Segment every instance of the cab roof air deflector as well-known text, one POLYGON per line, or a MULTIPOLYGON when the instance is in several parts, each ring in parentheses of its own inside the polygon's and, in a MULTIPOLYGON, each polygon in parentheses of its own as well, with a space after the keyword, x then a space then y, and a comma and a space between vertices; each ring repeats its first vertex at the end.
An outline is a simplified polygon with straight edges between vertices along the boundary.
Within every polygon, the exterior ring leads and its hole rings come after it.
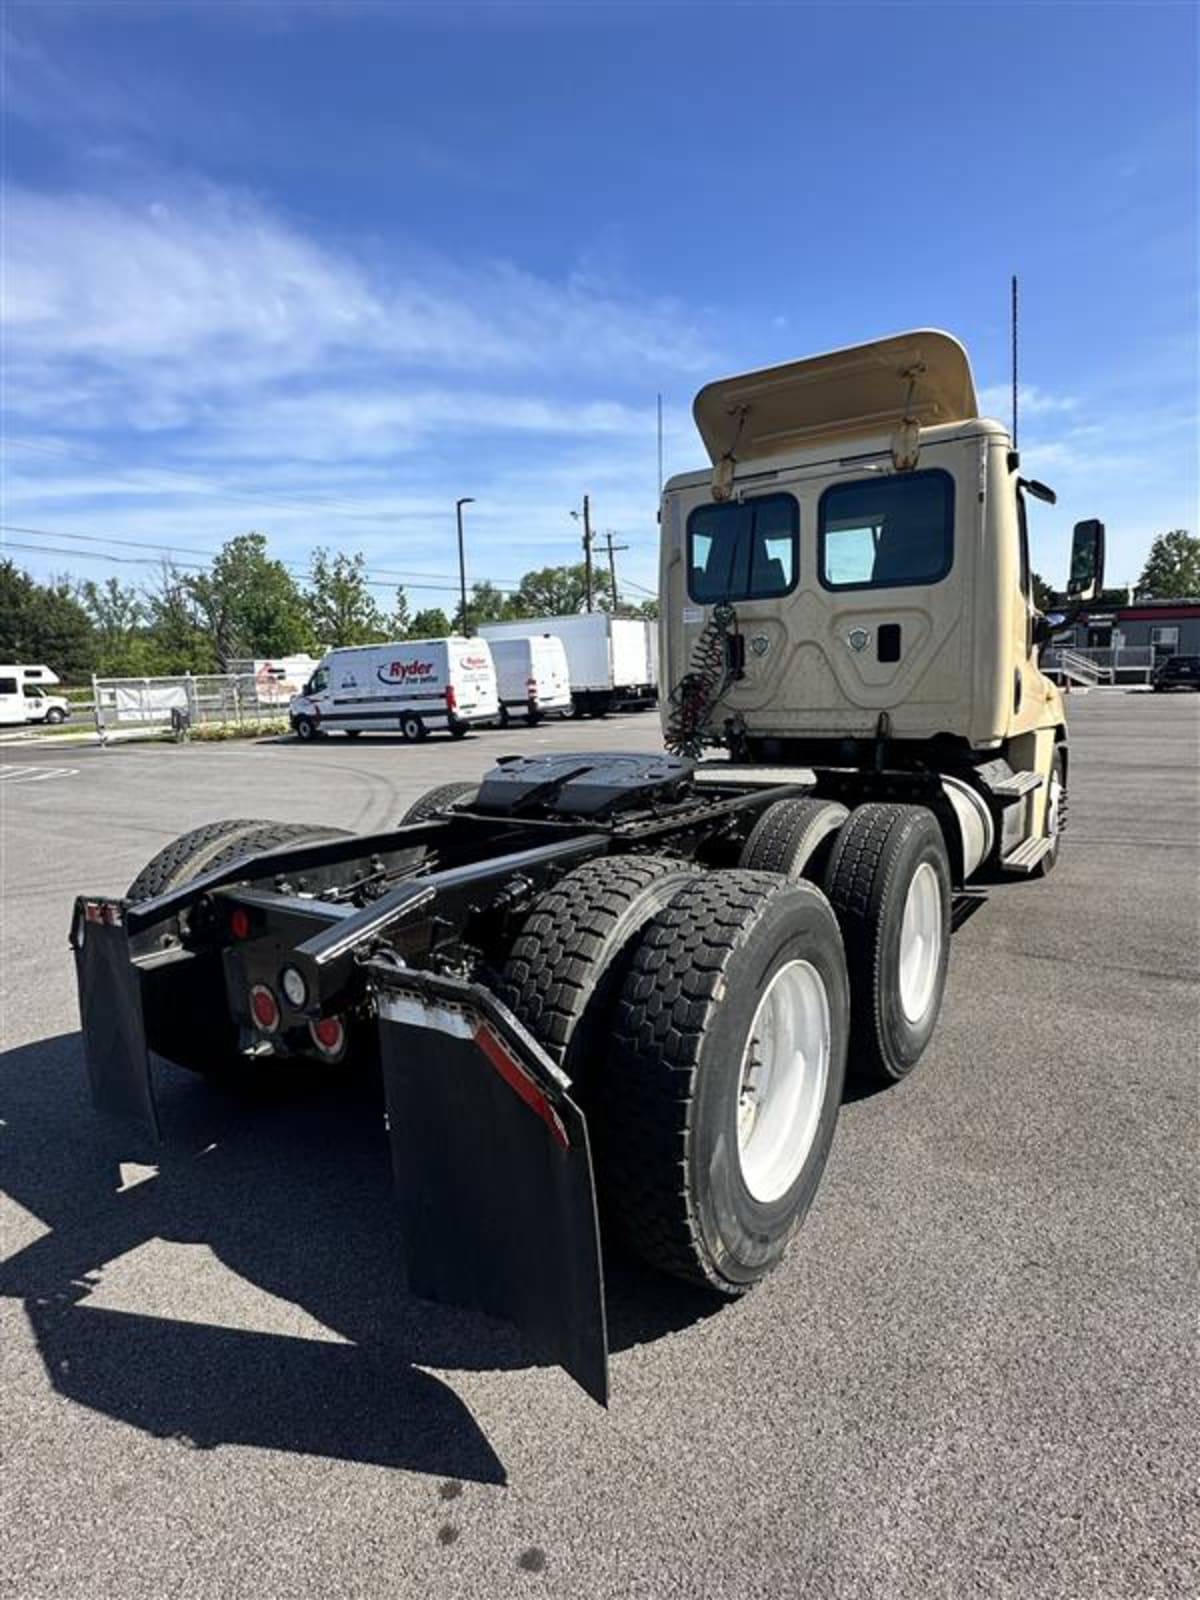
POLYGON ((694 419, 714 466, 768 456, 792 448, 841 437, 889 432, 909 422, 923 427, 971 419, 980 414, 967 353, 961 343, 948 333, 926 328, 712 382, 697 392, 693 406, 694 419))

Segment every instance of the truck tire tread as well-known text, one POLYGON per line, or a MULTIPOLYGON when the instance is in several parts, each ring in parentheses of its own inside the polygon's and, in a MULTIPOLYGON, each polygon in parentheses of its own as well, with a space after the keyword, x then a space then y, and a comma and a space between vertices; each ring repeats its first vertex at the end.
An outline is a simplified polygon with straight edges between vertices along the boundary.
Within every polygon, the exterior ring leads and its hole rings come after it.
POLYGON ((412 803, 401 818, 401 825, 423 821, 469 796, 473 800, 478 796, 479 786, 477 782, 458 780, 439 785, 429 790, 412 803))
MULTIPOLYGON (((756 1279, 732 1279, 704 1238, 689 1181, 701 1047, 718 1006, 728 1001, 727 971, 733 958, 757 931, 769 907, 781 896, 811 895, 823 908, 838 967, 839 1004, 844 1019, 847 1004, 838 930, 824 896, 816 886, 759 871, 738 869, 705 875, 686 888, 650 925, 640 944, 616 1012, 613 1060, 605 1078, 605 1129, 611 1205, 622 1232, 636 1252, 650 1264, 677 1277, 733 1296, 746 1292, 756 1279)), ((840 1101, 840 1075, 835 1088, 840 1101)))
MULTIPOLYGON (((501 979, 500 995, 552 1058, 576 1076, 575 1068, 597 1068, 600 1064, 586 1059, 596 1032, 580 1029, 585 1020, 596 1022, 610 1010, 620 956, 669 896, 690 881, 695 869, 676 859, 651 856, 618 856, 592 861, 566 876, 536 900, 512 946, 501 979)), ((599 1078, 603 1072, 591 1071, 587 1078, 599 1078)))
POLYGON ((201 826, 186 833, 165 847, 150 860, 129 886, 125 898, 132 901, 145 901, 179 887, 203 873, 224 867, 241 858, 306 838, 345 836, 346 830, 312 824, 284 823, 262 820, 228 819, 201 826))
MULTIPOLYGON (((900 803, 870 802, 856 808, 837 837, 825 877, 825 889, 841 927, 850 979, 851 1005, 851 1068, 855 1079, 866 1086, 881 1086, 905 1076, 915 1065, 933 1028, 931 1023, 914 1054, 900 1043, 888 1003, 890 976, 884 967, 890 891, 915 828, 937 837, 945 864, 941 875, 947 920, 943 932, 942 985, 949 944, 949 867, 939 825, 928 808, 900 803)), ((940 986, 933 1007, 934 1024, 941 1005, 940 986)))

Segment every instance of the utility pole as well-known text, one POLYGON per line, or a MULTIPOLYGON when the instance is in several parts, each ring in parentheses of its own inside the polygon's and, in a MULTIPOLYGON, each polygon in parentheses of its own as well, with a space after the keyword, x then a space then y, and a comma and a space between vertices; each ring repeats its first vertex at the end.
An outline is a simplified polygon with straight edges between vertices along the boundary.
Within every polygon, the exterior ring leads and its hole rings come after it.
POLYGON ((618 592, 615 561, 615 552, 628 551, 629 545, 613 545, 613 530, 607 529, 604 536, 606 542, 610 574, 613 612, 616 612, 618 605, 618 592))
POLYGON ((464 550, 462 509, 465 504, 474 503, 474 497, 461 497, 456 502, 457 537, 459 566, 462 632, 464 636, 468 635, 467 597, 464 550))
POLYGON ((583 498, 583 544, 585 571, 586 610, 589 614, 593 611, 592 535, 590 520, 590 499, 586 493, 583 498))

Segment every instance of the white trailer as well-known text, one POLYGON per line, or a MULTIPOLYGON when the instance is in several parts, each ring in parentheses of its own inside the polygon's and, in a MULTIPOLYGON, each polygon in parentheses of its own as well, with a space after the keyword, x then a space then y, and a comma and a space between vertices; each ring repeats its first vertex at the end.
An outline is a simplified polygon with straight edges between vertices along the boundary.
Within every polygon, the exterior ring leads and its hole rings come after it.
POLYGON ((572 615, 533 618, 509 623, 489 623, 479 626, 480 636, 490 641, 542 634, 558 635, 565 647, 570 675, 573 714, 603 716, 610 710, 640 708, 654 704, 657 698, 655 668, 652 653, 651 624, 642 619, 612 617, 606 611, 572 615))

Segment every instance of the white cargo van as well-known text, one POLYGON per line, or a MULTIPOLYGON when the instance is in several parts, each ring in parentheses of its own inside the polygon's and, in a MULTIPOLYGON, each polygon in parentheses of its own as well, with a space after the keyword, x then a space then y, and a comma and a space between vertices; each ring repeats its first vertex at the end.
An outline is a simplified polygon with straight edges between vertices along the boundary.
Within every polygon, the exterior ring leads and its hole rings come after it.
POLYGON ((531 725, 546 715, 570 713, 572 704, 568 659, 561 638, 553 634, 530 634, 519 637, 491 640, 490 645, 496 671, 500 703, 500 722, 503 727, 515 716, 522 714, 531 725))
POLYGON ((22 725, 33 723, 60 724, 70 716, 70 704, 65 697, 46 694, 43 684, 58 684, 58 676, 44 665, 0 664, 0 725, 22 725))
POLYGON ((613 709, 645 707, 656 702, 655 672, 651 659, 650 630, 654 626, 641 619, 612 617, 606 612, 528 619, 519 622, 482 624, 479 634, 490 642, 541 633, 552 633, 561 639, 567 654, 574 715, 602 715, 613 709))
POLYGON ((399 731, 406 740, 424 739, 431 729, 445 727, 453 737, 462 737, 472 725, 497 719, 499 712, 495 670, 487 641, 453 637, 334 649, 323 658, 301 694, 290 700, 289 722, 300 739, 309 740, 324 732, 339 731, 353 736, 365 731, 399 731))

